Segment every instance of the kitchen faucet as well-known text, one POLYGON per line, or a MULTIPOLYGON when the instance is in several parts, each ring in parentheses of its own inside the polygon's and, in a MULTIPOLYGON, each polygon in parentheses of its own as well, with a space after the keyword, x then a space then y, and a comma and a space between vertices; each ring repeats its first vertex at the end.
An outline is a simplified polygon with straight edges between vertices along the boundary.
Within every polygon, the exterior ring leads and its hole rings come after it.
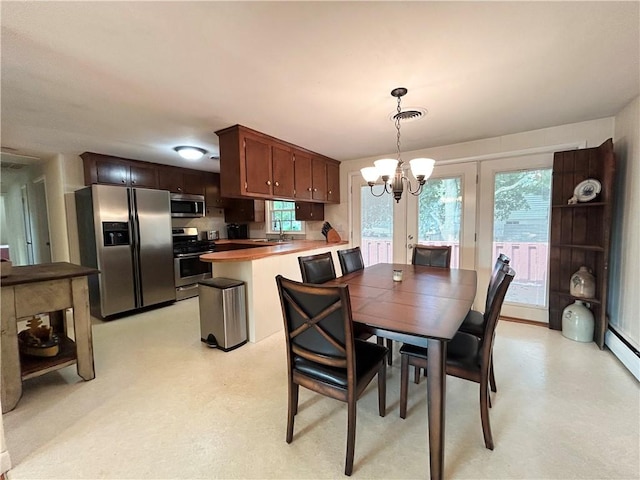
POLYGON ((282 221, 280 220, 274 220, 274 229, 278 226, 279 226, 279 237, 280 241, 284 241, 284 235, 282 227, 282 221))

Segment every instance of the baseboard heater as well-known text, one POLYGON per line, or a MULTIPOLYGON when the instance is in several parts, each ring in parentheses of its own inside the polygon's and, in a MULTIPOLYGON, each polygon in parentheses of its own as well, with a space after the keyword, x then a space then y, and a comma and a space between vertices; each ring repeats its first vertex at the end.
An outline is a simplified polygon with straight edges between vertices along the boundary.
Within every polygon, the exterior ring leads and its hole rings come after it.
POLYGON ((633 345, 611 326, 610 326, 605 335, 605 343, 612 352, 634 376, 640 382, 640 352, 633 345))

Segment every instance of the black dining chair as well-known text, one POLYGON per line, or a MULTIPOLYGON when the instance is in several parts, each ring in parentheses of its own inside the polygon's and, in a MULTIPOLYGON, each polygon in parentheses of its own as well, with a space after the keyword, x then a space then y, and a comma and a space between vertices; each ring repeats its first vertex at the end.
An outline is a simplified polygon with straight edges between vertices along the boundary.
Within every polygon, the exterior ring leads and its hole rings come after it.
POLYGON ((351 475, 353 468, 356 426, 356 402, 376 374, 378 379, 378 414, 384 418, 386 410, 386 347, 354 338, 351 306, 348 285, 335 286, 306 284, 290 280, 278 275, 276 279, 285 327, 288 373, 288 414, 286 438, 287 444, 292 442, 295 416, 298 412, 299 385, 318 393, 347 403, 347 438, 345 474, 351 475))
POLYGON ((337 251, 339 262, 341 267, 342 275, 346 275, 355 271, 364 270, 364 263, 361 250, 359 246, 348 249, 340 250, 337 251))
MULTIPOLYGON (((479 383, 481 420, 485 444, 486 448, 493 450, 494 446, 489 419, 489 405, 490 397, 488 380, 497 323, 502 305, 509 286, 515 275, 515 271, 506 264, 496 273, 496 289, 490 307, 484 314, 485 326, 482 337, 477 336, 459 331, 447 345, 446 374, 479 383)), ((410 365, 420 368, 427 368, 427 349, 406 344, 400 348, 401 360, 400 418, 406 419, 408 390, 408 371, 410 365)))
MULTIPOLYGON (((480 337, 484 336, 485 319, 483 313, 475 310, 470 310, 459 329, 460 332, 468 333, 480 337)), ((510 264, 510 258, 506 255, 501 253, 495 263, 487 290, 485 306, 485 312, 489 309, 497 288, 497 274, 504 266, 510 264)), ((495 375, 493 365, 493 356, 490 361, 489 379, 490 387, 493 392, 497 392, 497 387, 495 379, 495 375)))
POLYGON ((299 264, 301 272, 302 282, 307 283, 320 284, 336 278, 336 273, 331 252, 298 257, 299 264))
MULTIPOLYGON (((357 271, 362 270, 365 268, 361 250, 359 246, 348 249, 340 250, 337 251, 342 273, 344 275, 357 271)), ((370 338, 373 335, 363 327, 356 327, 356 334, 357 338, 364 339, 370 338)), ((386 345, 389 350, 388 361, 388 365, 392 366, 393 342, 391 339, 386 339, 386 345)), ((377 336, 377 343, 381 345, 383 344, 383 337, 377 336)))
POLYGON ((446 268, 450 268, 451 250, 451 246, 439 246, 415 244, 413 248, 412 260, 411 264, 446 268))

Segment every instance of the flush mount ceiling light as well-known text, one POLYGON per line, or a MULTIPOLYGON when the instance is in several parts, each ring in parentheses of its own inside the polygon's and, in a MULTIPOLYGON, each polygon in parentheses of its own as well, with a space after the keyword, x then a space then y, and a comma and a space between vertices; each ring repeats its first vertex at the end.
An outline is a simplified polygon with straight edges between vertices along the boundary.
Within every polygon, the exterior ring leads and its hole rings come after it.
POLYGON ((414 195, 419 195, 426 181, 433 171, 435 160, 426 158, 417 158, 409 161, 411 171, 418 183, 416 189, 412 190, 410 181, 403 171, 403 162, 401 158, 400 141, 400 121, 414 119, 422 116, 423 112, 416 110, 409 110, 402 112, 401 107, 401 99, 407 92, 407 88, 399 87, 391 91, 391 95, 397 99, 397 112, 393 117, 397 133, 397 159, 381 159, 374 162, 375 167, 368 167, 361 169, 361 174, 371 189, 371 193, 378 198, 384 193, 392 193, 396 202, 400 201, 406 182, 408 192, 414 195), (385 184, 381 193, 377 195, 373 192, 373 187, 380 176, 385 184))
POLYGON ((198 160, 202 158, 207 152, 207 151, 203 149, 198 147, 188 146, 178 146, 173 149, 183 158, 189 160, 198 160))

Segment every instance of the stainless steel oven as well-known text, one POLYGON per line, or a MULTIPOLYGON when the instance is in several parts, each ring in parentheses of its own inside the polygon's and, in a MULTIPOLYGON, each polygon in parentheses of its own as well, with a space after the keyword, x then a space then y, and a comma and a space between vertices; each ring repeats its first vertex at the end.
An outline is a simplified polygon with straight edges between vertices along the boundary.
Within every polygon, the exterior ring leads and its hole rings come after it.
POLYGON ((212 241, 204 240, 198 240, 198 233, 196 228, 180 228, 173 229, 174 251, 174 276, 176 291, 176 300, 180 300, 192 297, 198 295, 198 282, 212 277, 211 264, 200 260, 199 256, 205 253, 210 253, 214 251, 215 245, 212 241))

